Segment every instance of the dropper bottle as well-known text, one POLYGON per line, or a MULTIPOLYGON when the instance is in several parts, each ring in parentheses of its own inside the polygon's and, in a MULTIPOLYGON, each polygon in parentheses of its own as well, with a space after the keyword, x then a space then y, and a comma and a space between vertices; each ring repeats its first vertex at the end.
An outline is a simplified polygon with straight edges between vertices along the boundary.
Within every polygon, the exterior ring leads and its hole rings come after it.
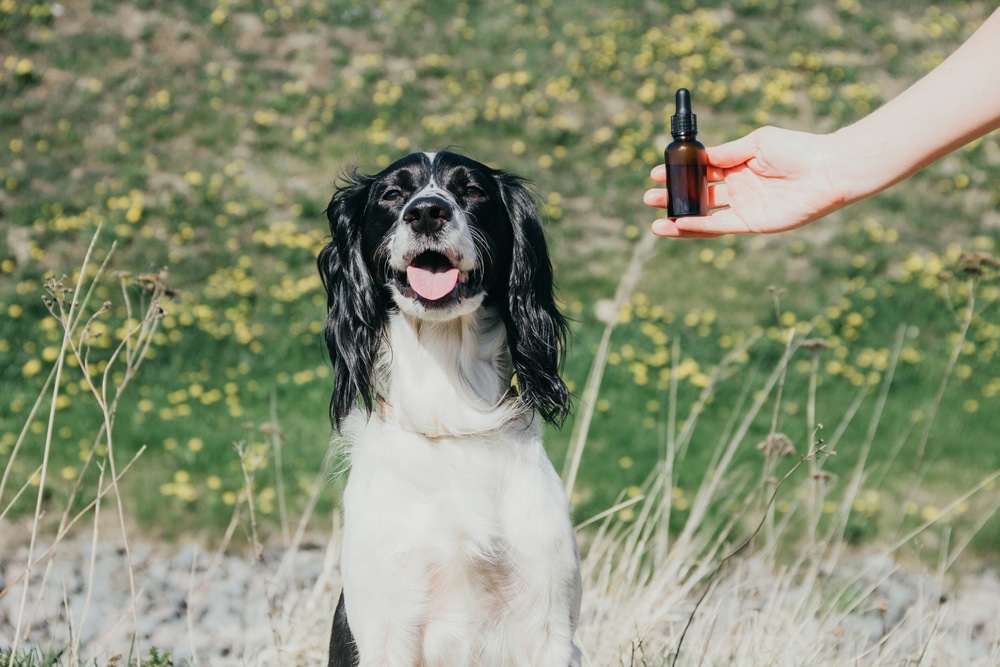
POLYGON ((673 140, 666 148, 664 153, 667 176, 666 185, 668 192, 668 218, 709 215, 706 147, 697 140, 697 117, 691 110, 691 97, 688 89, 681 88, 676 91, 676 112, 671 118, 671 133, 673 140))

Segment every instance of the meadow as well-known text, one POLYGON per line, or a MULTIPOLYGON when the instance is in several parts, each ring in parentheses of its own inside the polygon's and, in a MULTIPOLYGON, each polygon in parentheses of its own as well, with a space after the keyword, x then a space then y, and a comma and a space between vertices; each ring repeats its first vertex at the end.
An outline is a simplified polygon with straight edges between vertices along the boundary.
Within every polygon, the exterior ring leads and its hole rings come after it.
POLYGON ((722 143, 765 123, 824 132, 858 119, 937 64, 990 13, 983 3, 773 1, 621 3, 296 0, 73 1, 0 0, 0 526, 7 533, 40 515, 43 532, 83 511, 113 476, 123 521, 161 539, 214 539, 248 503, 261 539, 288 534, 304 513, 322 530, 338 506, 339 480, 328 480, 330 370, 321 334, 326 301, 314 262, 329 233, 323 212, 340 176, 353 168, 372 173, 407 152, 451 147, 534 182, 554 259, 561 303, 574 325, 564 373, 577 399, 574 418, 546 435, 551 457, 568 482, 575 519, 593 532, 605 520, 643 535, 651 512, 671 535, 682 535, 694 516, 708 526, 751 508, 733 536, 765 519, 762 533, 777 562, 829 533, 853 548, 907 540, 901 552, 916 563, 936 562, 943 550, 998 565, 997 472, 1000 468, 1000 284, 997 280, 1000 211, 1000 136, 983 137, 889 191, 797 232, 771 237, 678 241, 651 238, 648 225, 658 214, 641 203, 650 168, 662 159, 676 87, 690 87, 704 143, 722 143), (721 469, 732 495, 702 493, 721 469), (671 510, 646 509, 658 497, 671 510))

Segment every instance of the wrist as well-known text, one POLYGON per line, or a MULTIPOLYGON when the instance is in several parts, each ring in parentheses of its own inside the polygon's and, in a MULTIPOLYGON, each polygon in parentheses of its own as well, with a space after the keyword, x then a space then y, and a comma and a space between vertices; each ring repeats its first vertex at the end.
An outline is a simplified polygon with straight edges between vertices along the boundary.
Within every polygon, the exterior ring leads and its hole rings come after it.
POLYGON ((888 168, 893 149, 866 135, 866 130, 858 123, 840 129, 824 137, 829 143, 828 149, 824 151, 827 173, 835 195, 842 207, 864 199, 885 189, 898 180, 888 168))

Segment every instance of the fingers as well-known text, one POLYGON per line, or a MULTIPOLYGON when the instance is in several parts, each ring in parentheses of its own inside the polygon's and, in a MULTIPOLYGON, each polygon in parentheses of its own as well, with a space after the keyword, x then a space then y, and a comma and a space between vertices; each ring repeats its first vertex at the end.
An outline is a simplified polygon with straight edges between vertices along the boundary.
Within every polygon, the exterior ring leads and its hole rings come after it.
MULTIPOLYGON (((722 181, 725 177, 725 168, 710 163, 707 168, 707 176, 709 181, 722 181)), ((650 175, 653 180, 660 183, 666 183, 666 169, 664 164, 659 164, 652 168, 650 175)))
POLYGON ((708 216, 696 216, 673 219, 660 219, 655 221, 652 226, 652 231, 658 235, 666 237, 695 239, 702 238, 714 238, 718 236, 729 234, 746 234, 755 232, 738 216, 729 209, 714 212, 708 216))
MULTIPOLYGON (((675 221, 679 230, 686 234, 707 234, 714 236, 729 234, 745 234, 751 232, 743 220, 730 209, 724 209, 709 216, 680 218, 675 221)), ((700 238, 697 236, 687 236, 691 238, 700 238)))
MULTIPOLYGON (((709 208, 713 209, 725 207, 729 205, 729 201, 728 190, 724 182, 710 184, 709 189, 709 208)), ((651 188, 644 193, 643 201, 647 206, 664 209, 668 207, 668 193, 666 188, 660 187, 658 188, 651 188)))
POLYGON ((643 202, 649 206, 659 208, 666 208, 668 204, 668 194, 666 188, 662 187, 648 189, 643 197, 643 202))
POLYGON ((658 219, 652 225, 652 232, 660 236, 671 238, 686 238, 690 239, 701 238, 715 238, 718 234, 703 232, 689 231, 678 227, 677 220, 665 219, 658 219))

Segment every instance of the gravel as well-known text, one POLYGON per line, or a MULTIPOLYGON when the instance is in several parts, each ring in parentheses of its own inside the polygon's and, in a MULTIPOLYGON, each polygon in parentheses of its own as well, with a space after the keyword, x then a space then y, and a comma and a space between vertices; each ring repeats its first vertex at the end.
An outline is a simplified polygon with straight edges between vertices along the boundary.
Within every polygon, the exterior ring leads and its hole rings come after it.
MULTIPOLYGON (((223 555, 213 564, 214 554, 195 544, 171 546, 136 539, 131 544, 140 645, 145 656, 153 646, 162 654, 169 651, 175 665, 322 664, 328 628, 339 589, 336 546, 314 538, 292 552, 270 544, 256 561, 249 553, 223 555)), ((891 556, 870 554, 851 555, 819 575, 827 581, 844 583, 829 588, 842 591, 843 598, 824 612, 844 617, 820 622, 816 627, 835 628, 837 636, 813 640, 871 649, 870 655, 877 656, 883 644, 909 642, 898 651, 917 658, 931 635, 959 645, 966 664, 995 665, 1000 654, 1000 581, 992 567, 967 570, 958 578, 903 567, 891 556), (937 622, 918 619, 944 618, 939 628, 937 622)), ((67 664, 106 665, 116 655, 128 657, 135 627, 125 551, 117 544, 98 543, 90 569, 92 547, 87 539, 70 539, 59 545, 57 557, 33 570, 27 596, 28 644, 44 651, 65 649, 79 636, 80 658, 67 664)), ((0 589, 11 587, 0 599, 0 649, 11 646, 22 600, 21 578, 28 551, 25 542, 10 544, 0 539, 0 589)), ((754 593, 740 592, 738 607, 770 608, 767 599, 783 595, 787 606, 795 597, 781 576, 753 557, 743 563, 746 579, 752 580, 754 593)), ((741 614, 740 609, 716 610, 717 620, 728 613, 741 614)), ((42 554, 49 545, 39 544, 34 553, 42 554)), ((581 627, 581 635, 600 629, 581 627)), ((871 660, 857 664, 889 664, 871 660)))
MULTIPOLYGON (((78 637, 84 662, 103 664, 116 655, 128 657, 136 625, 143 655, 155 646, 161 656, 168 651, 176 664, 244 664, 269 644, 281 601, 292 594, 312 588, 331 568, 325 544, 314 541, 303 544, 282 568, 283 548, 268 545, 258 561, 250 554, 224 555, 214 564, 215 555, 196 545, 168 546, 142 541, 130 542, 136 593, 133 607, 125 550, 118 544, 99 543, 94 551, 89 540, 71 539, 60 543, 56 557, 32 571, 24 619, 31 619, 28 643, 45 651, 62 651, 78 637), (90 568, 92 550, 94 567, 90 568)), ((22 578, 29 549, 27 545, 0 551, 0 590, 11 587, 0 599, 0 647, 12 645, 24 588, 22 578)), ((38 544, 34 554, 43 554, 49 544, 38 544)), ((329 601, 331 619, 336 600, 329 601)))

